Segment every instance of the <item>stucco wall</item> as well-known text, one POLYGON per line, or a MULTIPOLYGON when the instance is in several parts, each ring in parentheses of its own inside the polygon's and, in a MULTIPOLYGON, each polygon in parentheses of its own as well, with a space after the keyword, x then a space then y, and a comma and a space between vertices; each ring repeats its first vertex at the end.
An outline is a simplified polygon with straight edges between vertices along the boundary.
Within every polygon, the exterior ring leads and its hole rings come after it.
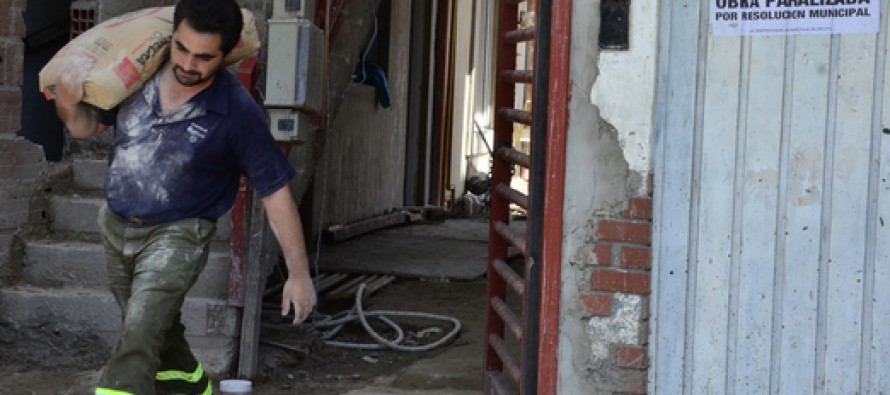
POLYGON ((657 7, 652 2, 631 2, 630 21, 630 49, 626 51, 604 51, 597 47, 600 22, 600 0, 574 0, 573 5, 570 77, 571 97, 567 145, 559 351, 559 394, 581 394, 645 393, 648 362, 646 348, 648 332, 649 248, 651 234, 650 163, 656 51, 654 34, 657 29, 657 7))
POLYGON ((621 148, 630 170, 640 175, 639 182, 634 187, 636 192, 641 192, 646 190, 645 179, 651 168, 651 146, 654 115, 654 108, 657 44, 657 15, 658 3, 649 1, 630 1, 630 44, 628 50, 605 50, 600 52, 597 61, 599 76, 590 91, 590 101, 598 108, 603 119, 616 128, 621 148))

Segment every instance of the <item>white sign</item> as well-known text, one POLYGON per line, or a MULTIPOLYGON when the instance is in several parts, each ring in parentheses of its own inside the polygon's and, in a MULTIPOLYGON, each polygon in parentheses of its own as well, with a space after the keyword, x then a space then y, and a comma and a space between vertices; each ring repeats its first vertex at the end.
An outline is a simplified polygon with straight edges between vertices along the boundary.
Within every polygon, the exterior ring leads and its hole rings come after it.
POLYGON ((832 34, 855 33, 875 33, 879 31, 880 15, 880 0, 710 0, 710 18, 711 34, 717 36, 791 35, 796 34, 832 34))

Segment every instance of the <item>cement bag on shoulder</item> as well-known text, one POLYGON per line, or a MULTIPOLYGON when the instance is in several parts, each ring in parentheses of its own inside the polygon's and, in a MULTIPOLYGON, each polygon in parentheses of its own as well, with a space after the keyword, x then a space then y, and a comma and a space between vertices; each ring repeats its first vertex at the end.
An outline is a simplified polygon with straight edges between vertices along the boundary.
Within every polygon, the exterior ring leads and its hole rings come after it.
MULTIPOLYGON (((55 97, 55 84, 60 73, 72 67, 89 67, 92 60, 92 66, 84 83, 84 102, 102 109, 113 108, 141 86, 160 66, 167 56, 172 36, 174 6, 141 9, 106 21, 86 31, 71 41, 57 53, 39 73, 39 87, 49 101, 55 97)), ((226 65, 237 62, 259 49, 260 45, 253 15, 249 10, 242 9, 244 25, 239 42, 224 60, 226 65)))

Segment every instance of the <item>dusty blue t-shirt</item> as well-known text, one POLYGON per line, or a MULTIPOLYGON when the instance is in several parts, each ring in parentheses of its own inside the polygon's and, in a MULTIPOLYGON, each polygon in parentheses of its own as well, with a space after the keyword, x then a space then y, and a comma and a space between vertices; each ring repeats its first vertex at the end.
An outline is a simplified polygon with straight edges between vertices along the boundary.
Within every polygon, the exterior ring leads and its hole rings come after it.
POLYGON ((266 119, 254 100, 230 72, 219 70, 211 85, 167 117, 162 114, 158 98, 158 73, 117 108, 115 122, 115 134, 110 154, 105 189, 109 208, 120 215, 155 223, 198 217, 216 219, 230 209, 237 193, 239 176, 243 171, 260 196, 266 196, 286 185, 295 172, 270 134, 266 119))

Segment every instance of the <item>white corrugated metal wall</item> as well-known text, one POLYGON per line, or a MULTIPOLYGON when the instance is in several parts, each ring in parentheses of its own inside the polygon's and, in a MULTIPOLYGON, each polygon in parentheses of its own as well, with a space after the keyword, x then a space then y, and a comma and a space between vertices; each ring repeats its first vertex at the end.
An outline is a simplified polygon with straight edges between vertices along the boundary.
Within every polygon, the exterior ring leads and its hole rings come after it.
POLYGON ((881 394, 890 393, 890 134, 881 131, 890 125, 887 55, 887 1, 882 4, 880 34, 806 35, 755 37, 714 37, 708 33, 708 1, 680 0, 663 4, 660 32, 659 85, 655 145, 655 205, 650 392, 661 394, 881 394))

